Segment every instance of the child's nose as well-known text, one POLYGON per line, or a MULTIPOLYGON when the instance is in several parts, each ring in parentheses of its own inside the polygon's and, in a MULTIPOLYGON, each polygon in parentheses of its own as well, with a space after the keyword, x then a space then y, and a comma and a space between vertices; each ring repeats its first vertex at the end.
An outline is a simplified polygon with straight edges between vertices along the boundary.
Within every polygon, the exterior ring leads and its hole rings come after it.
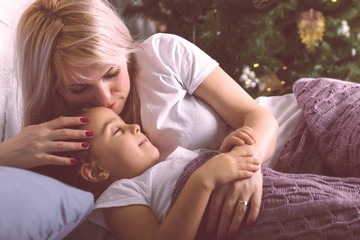
POLYGON ((137 124, 132 124, 130 127, 132 133, 135 134, 142 132, 141 131, 140 126, 137 124))

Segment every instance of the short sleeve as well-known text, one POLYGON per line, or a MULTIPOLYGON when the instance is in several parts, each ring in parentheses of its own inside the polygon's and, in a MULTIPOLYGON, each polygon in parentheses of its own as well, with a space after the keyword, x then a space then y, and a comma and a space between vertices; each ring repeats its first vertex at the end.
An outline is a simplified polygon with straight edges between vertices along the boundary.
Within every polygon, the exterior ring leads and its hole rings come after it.
MULTIPOLYGON (((214 69, 219 64, 216 61, 194 44, 187 40, 177 35, 160 33, 154 35, 145 42, 144 47, 144 53, 148 55, 152 55, 155 62, 158 61, 158 64, 152 65, 159 68, 159 65, 164 66, 165 70, 171 74, 174 79, 191 95, 201 83, 214 69)), ((147 68, 151 68, 153 66, 147 66, 147 68)))

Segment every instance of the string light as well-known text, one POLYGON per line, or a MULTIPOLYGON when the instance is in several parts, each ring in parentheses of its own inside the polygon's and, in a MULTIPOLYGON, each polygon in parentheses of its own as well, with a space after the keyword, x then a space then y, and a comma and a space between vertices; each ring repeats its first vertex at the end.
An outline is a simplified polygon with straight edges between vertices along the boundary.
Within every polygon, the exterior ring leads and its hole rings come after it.
POLYGON ((255 68, 259 67, 261 65, 258 63, 254 63, 253 66, 255 68))
POLYGON ((338 1, 336 0, 330 0, 334 3, 336 3, 338 1))
POLYGON ((285 85, 285 81, 283 81, 279 82, 283 85, 285 85))
POLYGON ((287 66, 283 66, 282 68, 283 70, 287 70, 287 66))
POLYGON ((266 91, 270 92, 271 90, 271 88, 267 88, 266 91))
POLYGON ((215 15, 217 13, 217 9, 214 9, 213 12, 215 15))

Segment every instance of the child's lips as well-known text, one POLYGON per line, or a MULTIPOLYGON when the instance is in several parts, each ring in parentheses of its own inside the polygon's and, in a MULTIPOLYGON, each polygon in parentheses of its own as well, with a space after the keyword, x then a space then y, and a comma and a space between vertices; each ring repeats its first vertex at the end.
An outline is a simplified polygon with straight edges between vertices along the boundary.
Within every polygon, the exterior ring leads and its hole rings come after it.
POLYGON ((148 140, 149 139, 145 138, 140 142, 139 146, 140 146, 147 142, 148 140))

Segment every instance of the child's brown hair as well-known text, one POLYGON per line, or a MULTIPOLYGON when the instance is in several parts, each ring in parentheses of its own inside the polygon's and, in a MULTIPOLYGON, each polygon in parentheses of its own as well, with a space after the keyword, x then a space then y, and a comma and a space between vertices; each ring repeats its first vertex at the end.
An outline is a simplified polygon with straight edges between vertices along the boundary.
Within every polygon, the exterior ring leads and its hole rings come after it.
MULTIPOLYGON (((93 151, 90 143, 89 148, 85 150, 54 153, 55 155, 69 158, 73 158, 77 160, 76 164, 70 165, 46 165, 40 166, 30 169, 31 170, 38 173, 54 178, 64 183, 83 190, 88 191, 93 193, 96 199, 111 183, 107 180, 96 182, 91 182, 83 178, 81 173, 81 169, 84 164, 95 160, 93 151)), ((85 108, 79 112, 69 114, 69 116, 86 116, 86 114, 89 109, 85 108)), ((87 142, 92 139, 72 140, 70 141, 87 142)), ((72 129, 82 129, 87 127, 85 125, 79 127, 75 127, 72 129)))

